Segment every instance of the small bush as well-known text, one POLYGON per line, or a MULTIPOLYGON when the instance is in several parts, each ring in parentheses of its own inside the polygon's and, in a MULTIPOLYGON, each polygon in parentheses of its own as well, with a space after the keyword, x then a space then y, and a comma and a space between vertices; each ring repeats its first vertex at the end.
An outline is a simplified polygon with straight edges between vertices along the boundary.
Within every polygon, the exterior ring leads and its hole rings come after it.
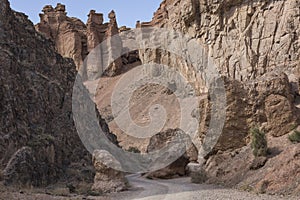
POLYGON ((291 126, 291 130, 290 128, 291 131, 295 130, 298 126, 298 124, 294 123, 296 124, 292 124, 291 126))
POLYGON ((141 153, 139 149, 135 147, 130 146, 127 151, 135 153, 141 153))
POLYGON ((293 133, 288 136, 289 140, 294 143, 299 143, 300 141, 300 131, 294 130, 293 133))
POLYGON ((248 192, 252 192, 254 190, 253 186, 247 185, 242 185, 240 188, 240 190, 248 192))
POLYGON ((99 196, 103 195, 103 193, 98 191, 92 190, 88 190, 87 193, 88 195, 93 196, 99 196))
POLYGON ((254 156, 257 157, 262 156, 266 156, 267 154, 268 147, 267 146, 267 141, 266 136, 264 132, 264 131, 259 130, 258 126, 250 129, 251 139, 251 146, 253 153, 254 156))

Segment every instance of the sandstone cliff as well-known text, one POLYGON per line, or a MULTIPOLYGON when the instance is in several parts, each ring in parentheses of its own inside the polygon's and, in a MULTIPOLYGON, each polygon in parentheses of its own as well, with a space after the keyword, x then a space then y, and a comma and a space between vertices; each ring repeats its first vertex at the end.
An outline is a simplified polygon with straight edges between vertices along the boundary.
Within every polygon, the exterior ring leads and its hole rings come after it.
MULTIPOLYGON (((189 36, 200 43, 214 60, 225 83, 227 103, 226 112, 226 120, 221 137, 206 161, 206 170, 211 177, 210 181, 231 185, 248 186, 261 192, 280 193, 299 193, 299 188, 296 181, 300 176, 294 169, 299 163, 298 154, 299 146, 290 143, 287 138, 287 134, 299 125, 299 95, 300 63, 300 1, 266 1, 230 0, 224 1, 202 0, 164 0, 150 22, 138 22, 136 27, 162 27, 177 30, 189 36), (249 129, 255 125, 259 125, 267 132, 270 149, 269 161, 259 170, 258 175, 249 169, 253 159, 249 145, 249 129), (275 167, 270 167, 275 164, 280 168, 288 163, 293 172, 289 172, 288 168, 277 173, 275 167), (267 167, 274 169, 271 173, 267 167), (294 160, 289 160, 293 156, 294 160), (242 156, 238 155, 241 151, 242 156)), ((174 66, 192 81, 201 86, 203 82, 190 72, 188 63, 179 62, 167 52, 154 50, 141 50, 140 56, 143 63, 154 61, 165 65, 174 66)), ((210 105, 209 100, 201 102, 200 140, 204 139, 210 117, 210 105)))
POLYGON ((91 10, 88 16, 87 24, 85 24, 80 20, 76 18, 67 16, 65 5, 58 3, 54 9, 51 5, 46 5, 43 9, 40 15, 40 22, 35 27, 37 31, 41 33, 46 37, 54 41, 57 51, 64 57, 71 58, 73 59, 78 69, 83 66, 83 62, 87 55, 97 46, 104 41, 106 41, 107 48, 100 49, 99 56, 100 63, 94 68, 85 69, 92 75, 93 75, 103 71, 107 66, 106 75, 113 76, 122 68, 122 59, 120 58, 122 50, 122 44, 120 39, 118 43, 112 44, 109 38, 119 32, 119 29, 117 24, 115 12, 111 11, 108 16, 110 20, 108 23, 104 23, 102 12, 97 14, 95 10, 91 10), (106 66, 104 56, 107 56, 109 60, 113 60, 112 65, 106 66))
MULTIPOLYGON (((226 149, 240 147, 245 144, 244 139, 247 135, 248 128, 255 123, 267 123, 268 128, 272 134, 277 136, 287 134, 292 123, 296 123, 295 104, 294 96, 299 94, 300 45, 299 40, 300 31, 299 27, 300 21, 299 1, 219 1, 190 0, 192 1, 164 0, 154 15, 152 21, 139 23, 140 28, 152 26, 174 29, 188 35, 199 42, 207 49, 208 53, 214 60, 221 74, 227 77, 226 85, 228 98, 227 119, 222 139, 226 138, 231 141, 222 140, 223 145, 219 144, 219 149, 226 149), (280 88, 285 87, 289 94, 282 94, 275 105, 286 104, 285 111, 280 113, 294 113, 283 123, 276 124, 270 117, 270 95, 278 95, 276 87, 280 88), (274 75, 268 75, 284 73, 288 74, 284 81, 276 81, 274 75), (273 91, 267 91, 270 87, 266 85, 273 83, 273 91), (261 90, 265 91, 265 95, 256 96, 261 90), (273 130, 279 126, 281 130, 273 130)), ((191 73, 187 64, 165 57, 173 57, 166 52, 159 52, 147 51, 141 53, 141 60, 146 63, 152 60, 171 66, 175 64, 179 70, 192 80, 202 83, 195 75, 191 73)))

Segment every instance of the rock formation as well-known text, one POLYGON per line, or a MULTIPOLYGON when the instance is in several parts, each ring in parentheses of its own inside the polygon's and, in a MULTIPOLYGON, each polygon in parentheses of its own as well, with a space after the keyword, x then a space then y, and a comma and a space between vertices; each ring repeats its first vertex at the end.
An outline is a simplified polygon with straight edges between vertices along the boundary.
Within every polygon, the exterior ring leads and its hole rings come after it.
MULTIPOLYGON (((97 75, 105 70, 106 68, 105 75, 113 76, 119 72, 122 68, 123 63, 121 58, 122 48, 122 41, 116 37, 113 40, 110 38, 120 32, 117 25, 115 12, 111 11, 108 16, 110 20, 108 23, 104 23, 103 14, 99 13, 92 9, 88 15, 88 20, 86 26, 83 22, 76 18, 67 16, 65 5, 59 4, 54 8, 50 5, 46 5, 42 10, 43 14, 40 14, 40 22, 35 27, 37 31, 41 33, 46 37, 54 41, 58 52, 64 57, 71 58, 73 59, 78 69, 83 66, 83 62, 87 55, 102 42, 105 41, 107 42, 101 46, 96 59, 89 62, 93 62, 94 67, 90 67, 90 65, 85 69, 90 76, 97 75)), ((86 67, 86 63, 83 67, 86 67)))
POLYGON ((92 190, 99 193, 118 192, 122 191, 128 188, 127 181, 125 177, 123 172, 117 170, 117 169, 121 169, 121 165, 109 152, 102 150, 95 150, 93 154, 93 162, 96 172, 93 185, 92 190))
MULTIPOLYGON (((196 173, 199 182, 222 183, 241 188, 246 187, 261 192, 299 194, 299 145, 290 143, 287 138, 287 134, 299 126, 300 72, 300 2, 296 0, 259 1, 241 0, 194 0, 190 1, 164 0, 150 22, 137 22, 136 28, 161 27, 177 30, 189 36, 191 40, 199 42, 213 59, 224 81, 226 92, 226 120, 221 136, 212 152, 206 156, 203 165, 190 164, 193 177, 196 173), (256 124, 266 131, 269 145, 269 155, 256 163, 249 145, 249 129, 256 124)), ((71 93, 77 71, 81 66, 85 73, 83 78, 97 78, 102 73, 108 76, 115 76, 141 63, 155 62, 175 67, 186 77, 199 93, 206 93, 210 91, 192 69, 191 65, 169 52, 158 49, 144 49, 121 56, 124 51, 121 38, 114 35, 129 29, 125 27, 118 28, 115 11, 109 12, 109 23, 103 23, 103 15, 91 9, 86 25, 77 18, 68 17, 64 5, 59 4, 54 8, 48 5, 43 8, 39 23, 34 28, 25 15, 11 11, 7 0, 0 0, 0 47, 0 83, 4 86, 0 88, 1 111, 0 124, 0 160, 1 177, 7 184, 43 186, 62 179, 72 182, 76 180, 90 182, 93 175, 90 156, 79 140, 72 120, 71 105, 71 93), (96 59, 84 60, 89 53, 94 54, 96 59), (92 50, 105 40, 104 44, 96 51, 92 50)), ((94 151, 93 162, 96 172, 93 190, 101 192, 110 192, 123 190, 127 186, 123 174, 106 166, 100 161, 104 158, 116 166, 120 165, 107 152, 94 151)), ((149 104, 163 101, 160 97, 171 94, 164 89, 152 85, 139 88, 131 98, 130 109, 135 115, 133 119, 144 124, 148 122, 146 113, 149 106, 135 104, 141 99, 149 104), (132 109, 133 105, 144 110, 132 109), (157 87, 159 92, 153 92, 157 87)), ((130 146, 138 146, 142 152, 154 150, 168 142, 174 131, 163 131, 148 141, 132 139, 118 134, 125 144, 130 139, 130 146), (142 144, 136 145, 136 140, 142 144)), ((196 161, 197 150, 193 149, 192 156, 184 155, 167 168, 154 172, 147 176, 164 178, 185 174, 185 167, 189 161, 196 161)), ((194 146, 199 149, 208 129, 211 112, 210 94, 199 104, 201 112, 198 117, 200 121, 199 134, 194 146)), ((172 111, 167 127, 174 129, 177 121, 176 99, 171 101, 166 98, 164 102, 172 111)), ((102 106, 99 102, 103 100, 96 95, 96 99, 100 113, 106 110, 106 120, 113 120, 109 105, 102 106)), ((116 144, 116 138, 112 136, 104 120, 99 116, 99 120, 111 141, 116 144)), ((105 93, 104 100, 109 101, 107 94, 114 92, 112 85, 106 83, 107 87, 97 88, 99 94, 109 87, 112 91, 105 93)), ((105 81, 116 84, 120 77, 114 77, 105 81)), ((112 121, 110 126, 117 126, 112 121)))
MULTIPOLYGON (((299 97, 300 63, 300 42, 299 38, 300 32, 300 1, 247 1, 239 1, 229 0, 225 1, 201 0, 190 1, 170 0, 164 0, 150 22, 137 22, 136 28, 159 27, 173 29, 188 35, 193 40, 199 42, 213 59, 224 79, 227 101, 225 125, 217 144, 211 154, 207 156, 206 169, 211 177, 218 177, 213 182, 217 182, 218 178, 222 181, 228 178, 227 185, 244 184, 246 178, 240 174, 248 174, 249 166, 237 164, 238 160, 244 160, 251 161, 250 155, 245 153, 241 156, 234 156, 246 148, 249 142, 248 132, 251 127, 257 125, 261 126, 267 133, 270 143, 278 137, 286 139, 287 134, 299 125, 299 114, 298 101, 299 97), (235 157, 239 158, 234 162, 235 157), (222 166, 218 166, 220 162, 222 166)), ((157 50, 141 50, 140 55, 141 62, 145 63, 153 61, 170 66, 176 66, 181 73, 197 86, 199 91, 203 83, 196 75, 192 73, 188 64, 180 61, 168 52, 157 50)), ((210 103, 209 98, 200 102, 201 107, 199 138, 203 140, 209 125, 210 115, 210 103)), ((291 144, 284 144, 277 144, 276 148, 282 148, 283 152, 271 161, 267 161, 266 166, 273 162, 284 163, 283 158, 287 154, 291 144)), ((275 192, 284 191, 284 187, 279 186, 268 180, 268 184, 263 184, 265 192, 275 192)), ((281 177, 276 180, 284 181, 282 176, 273 171, 273 176, 263 166, 259 175, 264 176, 281 177)), ((255 184, 263 182, 262 177, 254 176, 250 183, 255 184)), ((296 187, 291 187, 288 193, 299 192, 296 187)), ((295 179, 291 178, 288 182, 296 185, 295 179)), ((292 167, 298 163, 298 158, 291 163, 292 167)), ((298 172, 293 175, 289 174, 288 177, 299 176, 298 172)))
MULTIPOLYGON (((224 150, 244 146, 249 127, 256 123, 261 124, 265 122, 266 127, 273 136, 288 134, 291 124, 297 124, 296 108, 294 104, 294 96, 299 95, 299 70, 300 66, 299 41, 300 24, 299 13, 299 1, 278 1, 274 2, 266 1, 204 1, 200 0, 192 1, 164 0, 155 14, 151 22, 136 23, 138 27, 161 27, 174 29, 186 34, 203 45, 214 60, 221 74, 226 78, 225 83, 227 98, 227 117, 223 133, 216 148, 224 150), (284 72, 287 76, 282 80, 278 80, 277 76, 284 72), (285 94, 281 95, 279 90, 286 90, 285 94), (275 120, 282 121, 274 125, 275 120), (274 85, 271 89, 269 84, 274 85), (278 110, 279 106, 284 108, 278 110)), ((140 53, 142 62, 146 63, 152 60, 174 67, 174 57, 166 52, 149 50, 140 53)), ((201 81, 190 72, 188 64, 176 61, 178 68, 185 76, 201 85, 201 81)))
MULTIPOLYGON (((191 161, 197 161, 197 150, 192 143, 191 145, 188 149, 187 147, 187 152, 170 165, 160 170, 149 173, 145 175, 149 178, 172 178, 186 175, 186 168, 187 164, 191 161)), ((174 140, 173 137, 179 134, 183 134, 182 130, 176 129, 168 129, 168 130, 158 133, 155 135, 151 137, 147 150, 147 152, 150 152, 155 151, 161 149, 172 140, 174 140)))
MULTIPOLYGON (((76 67, 72 59, 64 59, 56 52, 53 42, 39 34, 35 29, 33 25, 24 14, 12 11, 7 0, 1 0, 0 9, 0 37, 1 41, 0 48, 0 84, 0 101, 0 168, 5 184, 23 186, 43 186, 60 181, 76 184, 78 182, 85 182, 85 185, 92 182, 94 173, 91 156, 82 144, 79 138, 73 122, 71 97, 73 86, 77 72, 76 67)), ((72 22, 66 20, 64 5, 59 5, 54 9, 48 6, 44 8, 45 15, 40 16, 46 20, 57 20, 57 22, 65 21, 62 26, 66 26, 72 22), (55 18, 52 12, 56 13, 55 18)), ((100 118, 100 124, 106 125, 105 121, 100 118)), ((79 32, 74 33, 68 32, 71 34, 81 36, 79 32)), ((56 32, 48 32, 49 36, 56 32)), ((109 136, 109 130, 104 128, 109 136)), ((111 141, 115 139, 110 136, 111 141)))
POLYGON ((267 72, 284 68, 292 70, 299 66, 299 22, 299 2, 297 1, 238 1, 230 0, 221 2, 211 0, 207 1, 201 0, 190 1, 168 0, 164 0, 160 7, 154 15, 153 20, 148 23, 152 26, 171 28, 178 30, 195 38, 208 47, 210 55, 213 56, 222 73, 227 76, 242 81, 251 80, 267 72))
POLYGON ((45 37, 54 41, 57 51, 64 57, 72 58, 78 68, 83 64, 83 60, 88 53, 88 47, 86 33, 86 25, 76 18, 71 18, 67 16, 64 5, 58 3, 54 9, 51 5, 46 5, 43 9, 43 14, 40 14, 40 23, 35 26, 36 30, 44 35, 45 37))

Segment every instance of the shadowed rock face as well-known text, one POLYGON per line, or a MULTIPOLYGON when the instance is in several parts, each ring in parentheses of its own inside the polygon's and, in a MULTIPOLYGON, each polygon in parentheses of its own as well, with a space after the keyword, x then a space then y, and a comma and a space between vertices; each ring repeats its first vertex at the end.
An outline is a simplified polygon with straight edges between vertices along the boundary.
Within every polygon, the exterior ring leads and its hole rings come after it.
MULTIPOLYGON (((0 84, 0 168, 3 172, 3 177, 6 184, 42 186, 61 180, 70 182, 77 181, 92 182, 94 174, 90 155, 83 146, 77 134, 72 117, 72 90, 77 71, 74 62, 70 59, 65 59, 55 52, 55 48, 53 42, 36 32, 33 25, 24 14, 12 11, 7 0, 1 0, 0 7, 0 84)), ((64 7, 59 5, 55 10, 64 13, 64 7)), ((45 13, 52 12, 52 8, 47 7, 45 13)), ((107 125, 99 116, 102 126, 107 125)), ((105 131, 109 134, 107 127, 105 131)))

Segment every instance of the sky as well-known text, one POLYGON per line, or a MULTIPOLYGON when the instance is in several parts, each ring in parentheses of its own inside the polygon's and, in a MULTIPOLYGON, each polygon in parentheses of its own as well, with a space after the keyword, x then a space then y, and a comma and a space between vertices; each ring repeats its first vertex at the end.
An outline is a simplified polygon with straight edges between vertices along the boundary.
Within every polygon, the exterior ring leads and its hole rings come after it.
POLYGON ((129 27, 134 28, 137 20, 144 21, 151 21, 153 14, 157 9, 162 0, 88 0, 84 1, 72 0, 10 0, 11 7, 15 10, 21 12, 25 13, 34 24, 39 23, 39 14, 45 5, 52 5, 54 8, 58 2, 66 5, 66 10, 69 17, 76 17, 80 19, 86 24, 87 19, 87 15, 91 9, 104 14, 104 18, 106 23, 108 20, 107 14, 112 10, 116 11, 118 26, 122 26, 125 25, 129 27))

